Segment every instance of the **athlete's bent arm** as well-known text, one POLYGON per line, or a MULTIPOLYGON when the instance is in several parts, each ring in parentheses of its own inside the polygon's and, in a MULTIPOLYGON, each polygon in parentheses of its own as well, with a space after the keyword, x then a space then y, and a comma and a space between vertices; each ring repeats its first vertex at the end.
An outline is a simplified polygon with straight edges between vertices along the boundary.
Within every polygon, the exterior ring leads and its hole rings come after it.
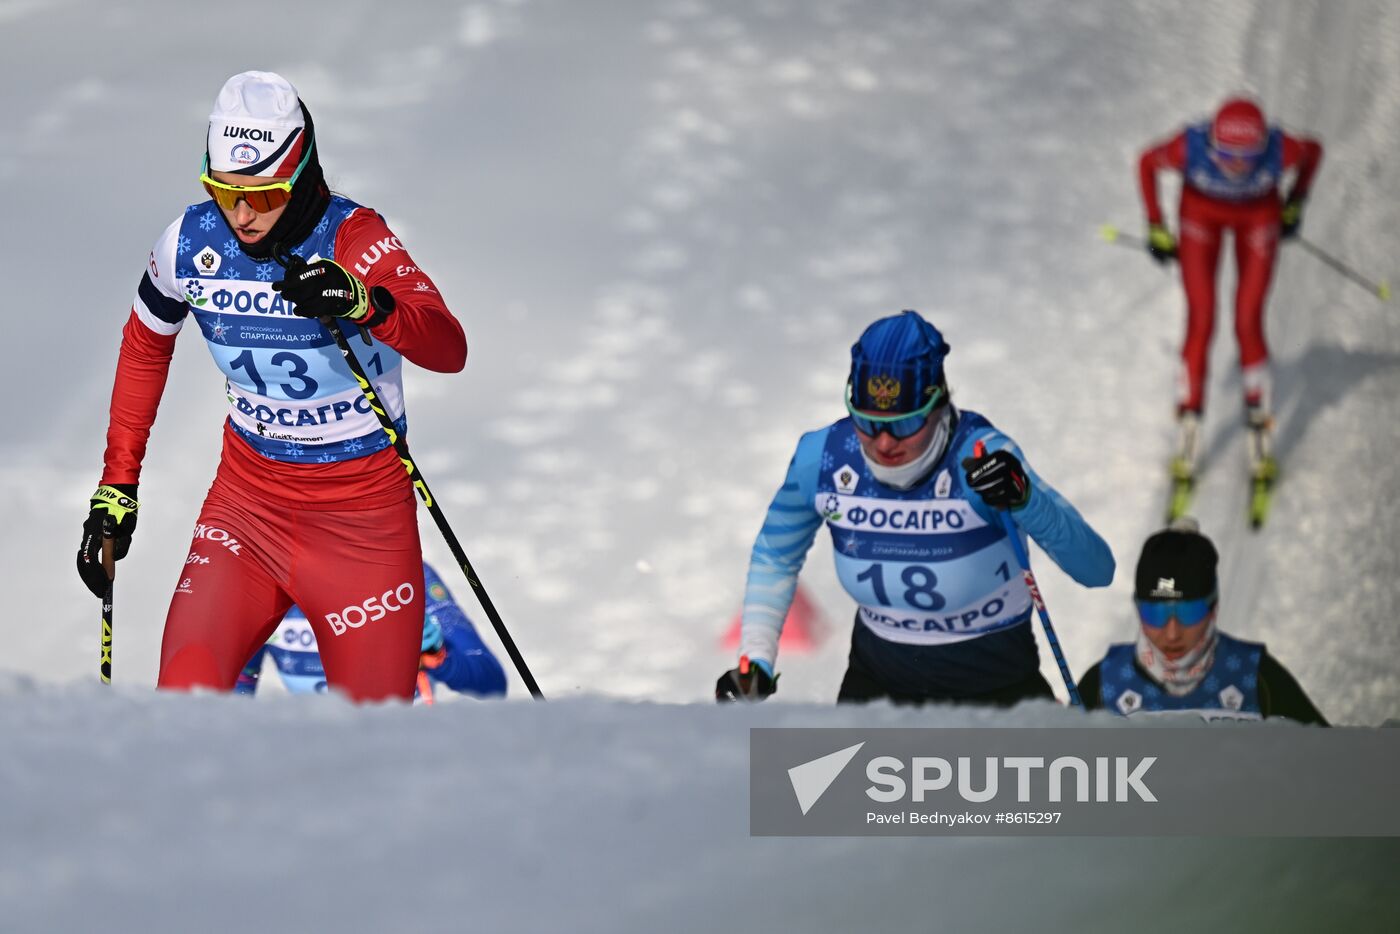
POLYGON ((1323 149, 1321 143, 1314 139, 1305 137, 1294 137, 1284 133, 1283 142, 1283 169, 1296 169, 1296 176, 1289 192, 1285 197, 1286 201, 1305 199, 1308 195, 1313 179, 1322 159, 1323 149))
POLYGON ((503 697, 506 693, 506 677, 501 663, 487 649, 470 623, 463 625, 448 622, 443 624, 444 646, 441 652, 429 657, 425 656, 424 667, 432 679, 455 691, 483 697, 503 697))
POLYGON ((1139 160, 1139 182, 1147 219, 1150 224, 1161 224, 1163 219, 1159 199, 1156 179, 1159 170, 1166 169, 1181 171, 1185 165, 1186 147, 1186 137, 1183 131, 1168 141, 1151 147, 1142 153, 1139 160))
POLYGON ((368 289, 383 287, 393 295, 396 305, 394 312, 372 329, 373 335, 418 366, 438 372, 458 372, 465 366, 467 346, 462 326, 447 308, 436 286, 417 265, 379 215, 362 207, 355 211, 337 230, 335 250, 338 263, 362 281, 368 289))
POLYGON ((1328 721, 1308 697, 1294 677, 1275 659, 1265 650, 1259 665, 1259 697, 1261 714, 1266 718, 1279 717, 1290 719, 1300 723, 1328 726, 1328 721))
MULTIPOLYGON (((1109 546, 1066 499, 1035 473, 1016 444, 1003 434, 994 431, 965 439, 955 462, 972 457, 977 443, 984 442, 987 451, 1006 449, 1020 460, 1030 482, 1031 492, 1025 506, 1010 512, 1015 524, 1028 535, 1075 581, 1086 587, 1106 587, 1113 579, 1116 563, 1109 546)), ((1001 519, 979 499, 973 498, 973 508, 989 523, 999 524, 1001 519)))

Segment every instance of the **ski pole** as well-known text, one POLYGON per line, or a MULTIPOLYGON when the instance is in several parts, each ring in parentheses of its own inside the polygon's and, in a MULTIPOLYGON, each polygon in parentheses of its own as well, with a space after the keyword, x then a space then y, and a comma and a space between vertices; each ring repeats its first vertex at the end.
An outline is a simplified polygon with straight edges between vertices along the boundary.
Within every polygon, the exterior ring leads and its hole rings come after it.
POLYGON ((1374 282, 1358 273, 1349 266, 1300 235, 1296 235, 1293 239, 1301 246, 1324 263, 1348 279, 1364 288, 1383 301, 1389 301, 1391 296, 1390 284, 1384 280, 1374 282))
POLYGON ((435 702, 431 679, 426 671, 420 668, 416 677, 416 686, 419 697, 424 705, 432 706, 435 702))
MULTIPOLYGON (((1066 686, 1071 706, 1083 708, 1083 704, 1059 643, 1030 565, 1029 557, 1009 512, 999 511, 1005 530, 1013 548, 1025 582, 1041 621, 1043 629, 1066 686)), ((974 456, 980 458, 985 455, 985 443, 979 439, 974 446, 974 456)))
POLYGON ((345 337, 338 320, 329 318, 322 320, 334 338, 362 393, 380 421, 381 427, 388 436, 420 497, 428 509, 443 537, 530 693, 536 699, 543 700, 544 696, 501 618, 411 455, 403 436, 398 433, 392 421, 382 406, 362 367, 345 337))
POLYGON ((101 683, 111 685, 112 663, 113 612, 115 567, 115 536, 116 522, 114 516, 108 515, 103 520, 102 551, 102 565, 108 579, 103 596, 100 642, 100 664, 99 671, 101 683))
POLYGON ((1147 243, 1144 238, 1123 232, 1113 224, 1102 224, 1099 229, 1100 237, 1106 242, 1140 250, 1146 248, 1147 243))
MULTIPOLYGON (((1100 237, 1106 242, 1137 250, 1143 250, 1148 248, 1148 241, 1143 237, 1124 232, 1112 224, 1102 224, 1099 229, 1100 237)), ((1177 256, 1173 253, 1168 259, 1176 260, 1177 256)))
MULTIPOLYGON (((433 519, 531 695, 538 700, 544 700, 543 694, 509 633, 416 464, 411 457, 404 437, 400 435, 380 401, 344 334, 337 319, 329 317, 319 319, 331 334, 362 393, 394 448, 412 483, 433 519)), ((288 270, 295 256, 274 247, 274 258, 288 270)), ((367 329, 362 332, 368 342, 367 329)))

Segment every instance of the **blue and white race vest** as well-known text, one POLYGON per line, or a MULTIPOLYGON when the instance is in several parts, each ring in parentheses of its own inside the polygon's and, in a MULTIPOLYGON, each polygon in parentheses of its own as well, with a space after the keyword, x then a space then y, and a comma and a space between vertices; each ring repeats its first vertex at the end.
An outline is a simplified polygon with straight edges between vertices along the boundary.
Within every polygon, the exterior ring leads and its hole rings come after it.
POLYGON ((1208 122, 1186 128, 1186 157, 1183 176, 1189 186, 1213 198, 1232 202, 1253 200, 1274 191, 1279 183, 1283 166, 1283 134, 1278 128, 1270 128, 1265 150, 1250 171, 1238 177, 1232 177, 1224 173, 1211 158, 1210 131, 1208 122))
MULTIPOLYGON (((360 458, 386 447, 390 443, 327 329, 316 320, 294 316, 291 305, 270 286, 284 275, 275 261, 260 262, 245 254, 212 200, 191 206, 159 238, 138 292, 134 310, 145 325, 160 334, 175 334, 192 312, 218 368, 225 374, 231 427, 260 454, 279 461, 322 463, 360 458)), ((405 428, 401 357, 397 351, 372 337, 366 346, 357 327, 345 321, 341 325, 383 405, 403 435, 405 428)), ((354 211, 367 209, 334 195, 318 226, 293 252, 310 262, 333 258, 337 229, 354 211)))
POLYGON ((320 656, 316 637, 308 620, 298 607, 293 606, 265 646, 289 692, 294 694, 323 693, 327 691, 327 682, 320 656))
MULTIPOLYGON (((818 475, 815 507, 831 532, 837 573, 844 588, 857 601, 859 619, 884 640, 928 646, 959 642, 1028 621, 1032 601, 1004 528, 987 522, 968 500, 961 469, 945 460, 924 483, 904 492, 877 482, 866 466, 850 419, 836 423, 827 434, 822 460, 831 466, 818 475)), ((978 414, 963 412, 949 444, 951 451, 970 433, 991 428, 978 414)))
POLYGON ((1184 711, 1196 712, 1206 719, 1260 719, 1259 686, 1259 668, 1264 650, 1263 644, 1242 641, 1220 632, 1212 666, 1195 689, 1186 695, 1174 696, 1147 677, 1135 663, 1135 645, 1127 643, 1111 645, 1100 666, 1101 700, 1104 707, 1127 716, 1145 712, 1184 711))
POLYGON ((1021 459, 1033 491, 1027 504, 1009 517, 1023 544, 1029 534, 1067 574, 1085 586, 1103 586, 1111 581, 1115 565, 1110 549, 1070 504, 1032 470, 1017 446, 976 411, 960 410, 943 456, 922 485, 904 492, 878 482, 868 468, 849 417, 801 437, 783 483, 772 500, 751 552, 744 602, 740 651, 753 659, 772 661, 805 557, 823 524, 831 531, 838 577, 860 607, 858 616, 871 632, 886 641, 921 646, 945 645, 973 639, 1029 621, 1032 604, 1007 533, 1006 518, 964 488, 961 463, 984 445, 989 452, 1004 449, 1021 459))

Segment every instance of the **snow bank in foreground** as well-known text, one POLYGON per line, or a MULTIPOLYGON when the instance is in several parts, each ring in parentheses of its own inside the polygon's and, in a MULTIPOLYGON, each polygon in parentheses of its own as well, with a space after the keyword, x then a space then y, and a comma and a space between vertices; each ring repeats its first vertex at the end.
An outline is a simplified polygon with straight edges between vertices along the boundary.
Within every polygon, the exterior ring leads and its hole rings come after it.
MULTIPOLYGON (((768 705, 757 708, 679 707, 594 700, 356 708, 332 697, 188 697, 92 688, 47 693, 25 678, 0 678, 0 840, 0 928, 29 931, 579 931, 1010 930, 1377 929, 1400 916, 1389 882, 1398 848, 1392 841, 1125 839, 769 839, 748 837, 748 726, 1081 726, 1081 715, 1043 703, 1007 712, 768 705)), ((1107 727, 1123 723, 1102 714, 1091 721, 1107 727)))

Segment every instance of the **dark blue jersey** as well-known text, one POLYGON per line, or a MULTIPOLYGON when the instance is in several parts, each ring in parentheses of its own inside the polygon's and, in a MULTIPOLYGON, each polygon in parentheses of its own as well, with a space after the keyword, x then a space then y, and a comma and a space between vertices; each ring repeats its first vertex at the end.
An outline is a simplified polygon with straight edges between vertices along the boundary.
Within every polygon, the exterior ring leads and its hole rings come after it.
POLYGON ((1221 632, 1218 637, 1213 663, 1200 682, 1191 692, 1180 696, 1171 694, 1150 678, 1135 660, 1136 645, 1125 643, 1111 645, 1099 667, 1099 698, 1103 707, 1128 716, 1143 712, 1192 711, 1208 718, 1258 719, 1262 717, 1259 690, 1260 663, 1264 653, 1264 645, 1233 638, 1221 632))

